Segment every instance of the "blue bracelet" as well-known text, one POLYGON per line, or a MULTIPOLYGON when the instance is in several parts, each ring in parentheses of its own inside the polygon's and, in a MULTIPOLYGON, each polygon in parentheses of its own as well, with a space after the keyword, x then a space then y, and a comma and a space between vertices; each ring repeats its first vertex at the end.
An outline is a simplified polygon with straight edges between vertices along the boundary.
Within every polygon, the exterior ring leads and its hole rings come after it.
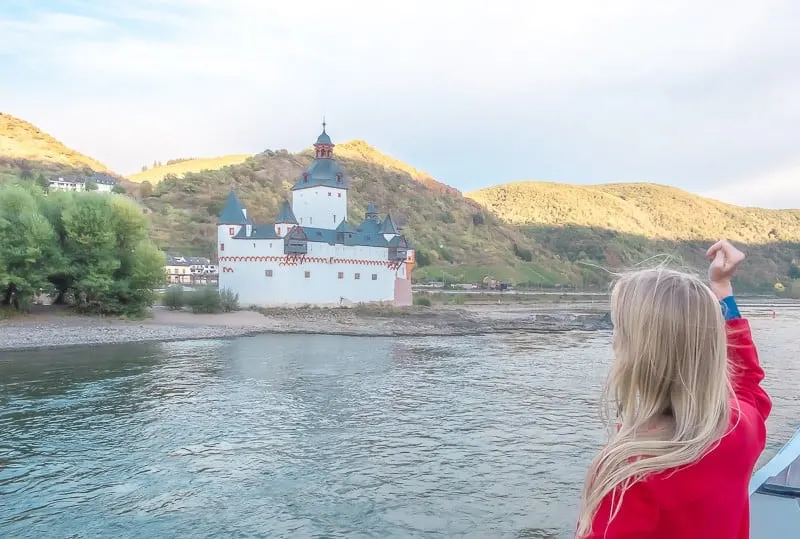
POLYGON ((722 312, 726 320, 730 320, 737 319, 741 318, 741 316, 736 302, 734 296, 729 296, 720 301, 722 312))

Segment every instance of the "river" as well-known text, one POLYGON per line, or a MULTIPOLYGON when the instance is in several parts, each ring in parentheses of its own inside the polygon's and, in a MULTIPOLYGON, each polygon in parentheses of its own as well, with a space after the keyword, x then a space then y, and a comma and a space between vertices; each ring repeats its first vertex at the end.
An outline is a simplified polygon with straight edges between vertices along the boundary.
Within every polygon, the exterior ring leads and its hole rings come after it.
MULTIPOLYGON (((66 348, 57 350, 0 353, 0 536, 20 538, 159 537, 431 537, 571 538, 585 466, 603 437, 595 406, 600 384, 611 357, 608 332, 565 334, 512 334, 461 338, 373 338, 274 335, 227 340, 66 348)), ((774 453, 800 423, 799 311, 783 308, 775 319, 760 311, 752 319, 775 408, 769 423, 769 444, 764 458, 774 453)))

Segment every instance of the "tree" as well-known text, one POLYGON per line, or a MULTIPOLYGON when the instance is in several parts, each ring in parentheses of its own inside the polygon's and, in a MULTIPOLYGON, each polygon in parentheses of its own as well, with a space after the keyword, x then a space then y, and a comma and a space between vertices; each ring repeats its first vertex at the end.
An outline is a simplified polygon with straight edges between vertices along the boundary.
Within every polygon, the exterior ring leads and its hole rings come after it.
POLYGON ((36 182, 42 189, 45 193, 49 192, 49 182, 45 176, 41 173, 39 173, 36 178, 36 182))
POLYGON ((48 273, 58 259, 54 231, 47 219, 39 212, 37 202, 33 194, 20 186, 10 186, 0 190, 0 303, 24 310, 30 305, 35 295, 48 284, 48 273))
POLYGON ((153 190, 153 186, 150 182, 145 180, 139 186, 139 193, 142 198, 151 197, 153 190))
POLYGON ((92 181, 86 181, 84 185, 84 189, 87 191, 97 191, 98 189, 98 184, 92 181))
POLYGON ((118 194, 126 194, 126 190, 123 186, 119 184, 115 184, 112 189, 112 192, 118 194))
POLYGON ((148 166, 145 164, 146 165, 142 165, 141 170, 143 172, 147 170, 148 170, 148 166))

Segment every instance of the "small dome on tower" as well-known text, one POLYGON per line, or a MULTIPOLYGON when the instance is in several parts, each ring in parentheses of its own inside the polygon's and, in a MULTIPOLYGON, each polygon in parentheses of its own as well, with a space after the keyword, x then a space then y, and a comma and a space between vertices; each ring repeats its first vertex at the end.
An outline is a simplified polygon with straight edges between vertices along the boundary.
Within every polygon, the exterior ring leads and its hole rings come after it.
POLYGON ((323 128, 323 131, 319 136, 316 142, 316 144, 328 144, 328 145, 332 144, 332 140, 323 128))

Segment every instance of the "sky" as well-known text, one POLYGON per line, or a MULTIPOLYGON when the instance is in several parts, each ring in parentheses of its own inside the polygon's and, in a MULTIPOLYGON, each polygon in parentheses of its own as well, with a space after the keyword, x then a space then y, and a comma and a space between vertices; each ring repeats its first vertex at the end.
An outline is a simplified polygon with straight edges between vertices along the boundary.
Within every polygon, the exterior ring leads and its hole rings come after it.
POLYGON ((359 138, 463 191, 511 181, 536 180, 582 184, 641 181, 667 184, 737 204, 800 208, 800 2, 793 0, 673 0, 664 3, 633 0, 459 0, 329 0, 1 0, 0 5, 0 110, 28 120, 68 145, 127 175, 158 159, 307 148, 318 136, 323 115, 335 143, 359 138))

